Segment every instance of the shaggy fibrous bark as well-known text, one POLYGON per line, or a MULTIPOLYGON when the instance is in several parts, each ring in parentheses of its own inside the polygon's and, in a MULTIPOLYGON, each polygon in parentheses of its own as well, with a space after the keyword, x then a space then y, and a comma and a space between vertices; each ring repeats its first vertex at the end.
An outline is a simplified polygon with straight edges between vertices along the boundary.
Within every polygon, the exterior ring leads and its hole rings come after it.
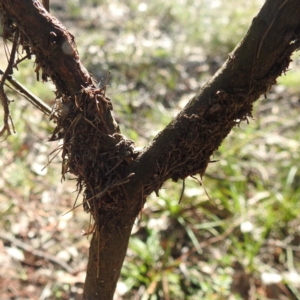
POLYGON ((175 181, 194 175, 203 176, 213 153, 219 146, 233 127, 251 117, 252 105, 261 95, 266 94, 272 85, 276 83, 276 78, 286 71, 291 60, 292 53, 300 47, 300 4, 298 0, 268 0, 254 19, 250 28, 245 37, 228 58, 222 67, 208 83, 194 96, 181 113, 140 153, 135 150, 133 143, 120 134, 118 127, 111 115, 112 101, 105 94, 105 86, 101 89, 96 87, 91 77, 80 62, 73 36, 35 0, 1 0, 0 5, 4 25, 8 30, 10 40, 15 37, 16 31, 20 32, 19 44, 29 48, 30 53, 34 54, 44 80, 51 78, 57 88, 56 95, 58 103, 53 116, 58 124, 51 139, 63 138, 64 144, 61 150, 63 159, 62 175, 68 172, 75 174, 78 179, 78 190, 84 194, 83 206, 85 210, 92 214, 95 223, 91 245, 84 294, 84 299, 112 299, 125 255, 132 226, 148 195, 153 191, 158 192, 164 182, 170 178, 175 181))

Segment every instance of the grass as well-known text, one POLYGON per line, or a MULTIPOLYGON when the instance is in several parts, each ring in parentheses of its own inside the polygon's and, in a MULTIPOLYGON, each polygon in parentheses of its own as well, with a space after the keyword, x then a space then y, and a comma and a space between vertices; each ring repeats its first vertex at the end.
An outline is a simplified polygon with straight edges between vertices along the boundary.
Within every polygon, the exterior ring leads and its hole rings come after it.
MULTIPOLYGON (((158 197, 151 194, 135 226, 117 290, 117 299, 247 299, 246 292, 251 291, 253 299, 267 299, 271 288, 278 299, 299 299, 299 229, 300 224, 299 149, 299 98, 297 57, 296 53, 292 70, 278 80, 279 85, 273 88, 268 97, 257 102, 250 124, 243 123, 234 129, 212 158, 218 161, 210 165, 200 187, 198 180, 188 178, 180 205, 181 183, 166 182, 158 197), (280 275, 280 281, 270 286, 274 274, 280 275)), ((123 133, 137 142, 138 146, 144 146, 173 118, 240 40, 262 3, 245 1, 238 4, 234 1, 192 1, 142 3, 133 1, 66 1, 62 6, 64 18, 73 24, 80 52, 85 64, 99 82, 111 70, 109 94, 113 100, 115 114, 123 133)), ((2 143, 0 165, 4 173, 0 181, 0 221, 3 228, 18 238, 55 255, 71 247, 71 255, 64 259, 73 268, 80 262, 84 273, 89 242, 79 237, 81 228, 87 230, 88 218, 79 208, 65 220, 60 215, 71 207, 75 198, 73 181, 69 181, 62 186, 59 182, 60 174, 59 156, 48 169, 47 174, 41 174, 32 166, 38 156, 46 162, 47 156, 55 146, 44 142, 52 129, 46 119, 18 98, 11 108, 18 133, 2 143)), ((24 261, 14 261, 20 271, 20 279, 10 281, 22 283, 20 290, 27 293, 27 298, 35 299, 24 286, 33 286, 34 295, 48 294, 44 299, 69 299, 71 294, 82 293, 82 277, 59 275, 61 270, 44 259, 41 265, 34 265, 35 282, 30 275, 27 256, 24 261), (54 278, 46 274, 50 270, 55 270, 54 278)), ((30 85, 35 82, 30 62, 24 64, 17 76, 22 83, 30 85)), ((51 86, 34 85, 31 90, 50 104, 52 100, 51 86)), ((14 246, 4 240, 5 249, 14 246)), ((5 271, 2 266, 0 276, 4 277, 5 271)), ((3 292, 8 293, 6 287, 0 285, 3 292)), ((13 269, 13 262, 7 269, 13 269)), ((62 14, 59 9, 54 14, 62 14)))

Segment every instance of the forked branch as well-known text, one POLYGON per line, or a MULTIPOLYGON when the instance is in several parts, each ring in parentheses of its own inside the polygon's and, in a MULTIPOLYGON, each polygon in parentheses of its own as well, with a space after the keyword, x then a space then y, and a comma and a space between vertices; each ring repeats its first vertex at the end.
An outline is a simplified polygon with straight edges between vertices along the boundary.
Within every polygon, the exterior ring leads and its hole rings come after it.
POLYGON ((133 223, 148 195, 153 191, 157 193, 167 179, 177 180, 196 175, 203 176, 213 153, 220 145, 234 126, 251 118, 252 106, 259 96, 268 92, 271 86, 276 83, 276 78, 287 70, 293 52, 300 47, 300 5, 298 0, 272 0, 267 1, 253 22, 244 39, 230 55, 224 65, 217 73, 195 96, 178 116, 140 153, 135 150, 133 143, 120 134, 119 129, 111 114, 112 107, 111 100, 105 95, 105 89, 99 89, 80 62, 73 36, 35 0, 2 0, 0 4, 0 10, 8 22, 12 22, 29 41, 30 50, 35 56, 44 80, 50 78, 57 87, 56 97, 61 105, 57 110, 57 126, 50 140, 62 138, 64 142, 62 150, 63 166, 63 175, 68 172, 77 176, 78 191, 84 191, 83 208, 93 216, 95 232, 91 241, 90 254, 84 293, 84 299, 112 299, 125 255, 133 223), (28 12, 25 16, 23 10, 28 12))

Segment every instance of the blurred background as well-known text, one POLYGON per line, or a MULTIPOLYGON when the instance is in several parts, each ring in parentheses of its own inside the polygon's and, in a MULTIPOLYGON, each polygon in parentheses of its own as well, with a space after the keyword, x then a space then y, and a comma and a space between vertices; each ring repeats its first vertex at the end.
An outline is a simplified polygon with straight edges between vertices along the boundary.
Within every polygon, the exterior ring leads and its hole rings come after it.
MULTIPOLYGON (((256 102, 252 120, 235 128, 212 158, 218 161, 209 166, 201 187, 195 179, 187 179, 182 201, 179 205, 182 183, 166 182, 158 197, 150 196, 140 217, 136 222, 127 255, 114 299, 168 300, 179 299, 300 299, 300 188, 299 141, 300 83, 299 54, 295 53, 290 71, 279 79, 268 95, 256 102)), ((244 35, 264 1, 260 0, 247 1, 193 0, 164 1, 110 0, 50 0, 52 13, 75 35, 81 59, 88 70, 102 86, 110 71, 108 94, 112 99, 115 115, 123 133, 140 147, 144 146, 167 125, 222 64, 244 35)), ((77 195, 75 181, 71 177, 61 183, 61 168, 59 155, 45 170, 50 154, 59 144, 46 141, 55 125, 23 98, 7 88, 11 103, 10 107, 17 133, 0 143, 0 291, 1 299, 81 299, 87 261, 89 240, 80 233, 88 229, 89 217, 81 208, 62 215, 72 208, 77 195)), ((33 59, 21 63, 13 76, 49 105, 53 107, 55 87, 50 83, 37 82, 34 73, 33 59)), ((4 47, 1 41, 0 68, 5 69, 7 62, 4 47)))

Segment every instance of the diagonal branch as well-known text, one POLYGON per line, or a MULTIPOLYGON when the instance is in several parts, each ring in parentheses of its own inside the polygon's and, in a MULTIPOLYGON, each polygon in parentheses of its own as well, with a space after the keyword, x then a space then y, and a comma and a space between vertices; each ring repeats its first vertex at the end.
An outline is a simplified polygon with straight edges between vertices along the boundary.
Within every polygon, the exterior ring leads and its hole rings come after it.
MULTIPOLYGON (((33 105, 44 113, 45 115, 50 116, 51 114, 51 108, 45 103, 43 101, 33 94, 25 87, 14 78, 10 75, 9 75, 6 80, 13 86, 15 92, 16 92, 23 96, 33 105)), ((4 74, 3 70, 0 69, 0 75, 2 75, 4 74)))
MULTIPOLYGON (((280 0, 267 1, 253 22, 245 37, 232 53, 219 71, 191 100, 184 109, 153 141, 126 169, 127 174, 136 173, 131 181, 123 186, 128 197, 128 209, 126 217, 121 215, 117 220, 120 230, 113 233, 101 229, 100 236, 105 242, 101 243, 100 264, 100 271, 105 269, 112 263, 116 270, 122 263, 117 257, 121 257, 120 252, 125 256, 127 250, 122 246, 128 241, 131 227, 147 195, 154 191, 158 192, 164 181, 171 178, 175 181, 191 175, 199 174, 203 176, 213 153, 220 145, 234 126, 251 118, 252 104, 262 95, 267 93, 272 85, 276 83, 276 78, 286 71, 291 60, 292 53, 300 47, 300 3, 296 0, 288 0, 284 2, 280 0), (110 258, 109 252, 114 258, 110 258)), ((96 294, 104 291, 105 299, 112 299, 114 286, 110 286, 111 290, 110 295, 107 291, 106 285, 111 283, 118 275, 108 277, 102 276, 97 280, 95 266, 97 247, 97 240, 95 235, 91 243, 89 263, 85 291, 85 299, 97 299, 96 294)))

